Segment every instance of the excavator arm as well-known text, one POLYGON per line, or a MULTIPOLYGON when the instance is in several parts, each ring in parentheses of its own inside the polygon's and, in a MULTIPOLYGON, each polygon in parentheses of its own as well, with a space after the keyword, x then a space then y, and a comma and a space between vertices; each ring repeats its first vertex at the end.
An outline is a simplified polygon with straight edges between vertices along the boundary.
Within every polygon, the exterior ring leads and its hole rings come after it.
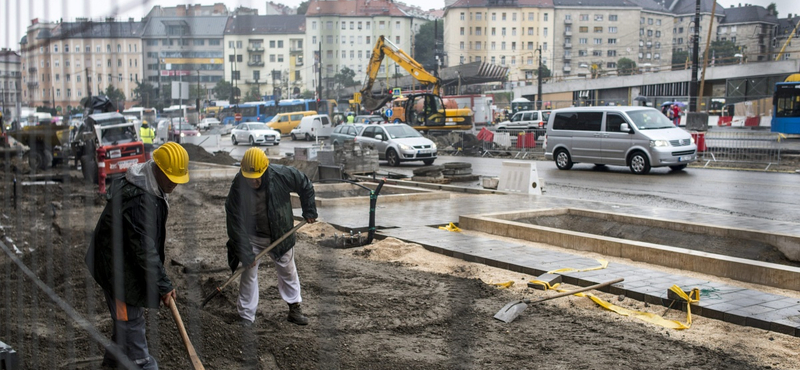
POLYGON ((393 98, 391 94, 372 95, 372 91, 373 85, 377 77, 380 66, 385 56, 388 56, 420 82, 424 84, 433 84, 433 94, 439 96, 441 84, 439 79, 425 70, 422 65, 416 61, 389 40, 383 36, 379 36, 372 53, 367 70, 367 77, 361 90, 362 102, 363 107, 368 110, 377 110, 393 98))

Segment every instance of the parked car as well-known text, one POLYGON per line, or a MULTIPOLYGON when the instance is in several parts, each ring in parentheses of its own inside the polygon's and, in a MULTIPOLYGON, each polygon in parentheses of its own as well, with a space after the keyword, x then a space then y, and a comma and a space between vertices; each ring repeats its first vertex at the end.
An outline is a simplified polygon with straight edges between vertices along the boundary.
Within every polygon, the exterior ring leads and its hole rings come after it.
POLYGON ((374 145, 378 152, 379 158, 387 160, 388 164, 392 166, 399 166, 401 162, 412 161, 422 161, 426 165, 432 165, 437 157, 437 147, 434 142, 424 137, 412 127, 405 124, 386 124, 382 125, 366 125, 362 131, 354 139, 355 143, 370 144, 374 145))
POLYGON ((583 162, 599 165, 613 165, 628 166, 634 174, 647 174, 651 168, 668 166, 674 171, 683 170, 688 164, 697 160, 697 147, 691 135, 684 130, 677 127, 659 111, 653 108, 641 107, 608 106, 604 107, 586 107, 559 109, 552 112, 544 141, 545 159, 554 160, 559 169, 566 170, 571 169, 574 163, 583 162))
POLYGON ((189 123, 185 118, 176 117, 171 119, 169 123, 168 136, 168 141, 172 141, 179 142, 179 138, 190 136, 201 136, 200 132, 196 128, 195 126, 189 123))
POLYGON ((309 140, 320 137, 329 137, 333 131, 333 126, 328 116, 324 114, 320 115, 314 115, 303 117, 299 125, 291 131, 292 140, 304 139, 309 140))
POLYGON ((204 118, 197 124, 197 128, 200 130, 207 130, 215 126, 217 126, 221 125, 221 123, 218 119, 214 118, 204 118))
POLYGON ((283 134, 290 134, 291 131, 299 125, 303 117, 317 114, 317 111, 301 111, 303 112, 280 113, 273 117, 267 124, 271 128, 283 134))
POLYGON ((354 117, 354 123, 365 123, 376 122, 378 121, 383 122, 384 120, 382 116, 378 115, 359 115, 354 117))
POLYGON ((232 131, 234 127, 234 125, 230 124, 223 124, 221 123, 220 125, 210 128, 210 132, 215 134, 226 135, 231 134, 232 131))
POLYGON ((496 131, 527 131, 531 130, 535 132, 535 136, 538 140, 538 137, 544 134, 545 128, 549 118, 550 110, 542 111, 529 110, 515 113, 510 120, 499 123, 496 127, 496 131))
POLYGON ((231 132, 231 139, 234 146, 241 142, 247 142, 251 145, 260 145, 264 144, 271 145, 279 145, 281 137, 280 132, 270 129, 265 123, 247 122, 235 126, 231 132))
POLYGON ((334 129, 330 136, 331 142, 334 148, 341 146, 345 142, 349 141, 353 141, 356 136, 361 132, 366 125, 364 124, 341 124, 334 129))

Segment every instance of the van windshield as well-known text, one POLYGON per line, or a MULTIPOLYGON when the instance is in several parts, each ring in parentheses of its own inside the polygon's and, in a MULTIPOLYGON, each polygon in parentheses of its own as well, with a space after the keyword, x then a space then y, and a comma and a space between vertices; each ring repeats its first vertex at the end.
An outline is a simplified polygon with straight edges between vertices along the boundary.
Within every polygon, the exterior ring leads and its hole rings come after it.
POLYGON ((653 109, 648 109, 644 110, 640 110, 627 112, 633 123, 639 130, 662 129, 675 127, 671 121, 657 110, 653 109))

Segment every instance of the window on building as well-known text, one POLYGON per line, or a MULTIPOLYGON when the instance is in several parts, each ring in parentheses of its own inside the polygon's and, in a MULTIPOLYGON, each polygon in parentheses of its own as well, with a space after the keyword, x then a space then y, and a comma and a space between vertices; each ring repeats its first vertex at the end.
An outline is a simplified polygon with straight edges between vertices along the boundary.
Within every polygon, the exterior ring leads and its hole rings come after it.
POLYGON ((648 18, 647 20, 647 24, 649 25, 653 25, 654 23, 654 19, 652 18, 648 18))
POLYGON ((398 30, 402 29, 401 28, 401 23, 400 21, 396 21, 395 25, 396 25, 395 29, 398 30))
MULTIPOLYGON (((358 59, 362 59, 362 51, 359 50, 357 54, 358 55, 358 59)), ((367 54, 368 56, 368 53, 367 54)))
POLYGON ((475 56, 475 62, 481 62, 481 57, 479 56, 475 56))
POLYGON ((333 30, 333 22, 331 21, 327 21, 326 24, 326 29, 329 30, 333 30))
POLYGON ((53 45, 54 54, 55 53, 57 53, 59 49, 58 45, 57 44, 53 45))
POLYGON ((609 38, 607 42, 609 44, 617 44, 617 39, 615 38, 609 38))
POLYGON ((661 31, 655 31, 655 37, 659 38, 660 36, 661 38, 661 31))
POLYGON ((481 50, 482 46, 482 43, 480 42, 476 42, 476 50, 481 50))
POLYGON ((588 38, 579 38, 579 44, 588 44, 588 38))
POLYGON ((395 43, 398 45, 400 45, 401 41, 400 40, 400 36, 396 36, 395 43))
POLYGON ((482 28, 480 27, 476 27, 476 34, 477 36, 481 36, 482 34, 482 28))
POLYGON ((544 13, 543 16, 543 21, 548 21, 548 13, 544 13))
POLYGON ((341 58, 344 59, 346 58, 346 53, 348 53, 344 50, 342 50, 341 53, 341 58))
POLYGON ((504 41, 502 42, 501 43, 501 50, 506 50, 506 42, 504 41))
POLYGON ((594 38, 593 40, 593 44, 598 45, 602 44, 602 39, 600 38, 594 38))
POLYGON ((549 43, 546 42, 542 43, 542 49, 543 51, 547 51, 548 49, 548 44, 549 43))
POLYGON ((239 55, 236 55, 237 62, 241 62, 243 61, 243 57, 242 54, 237 54, 239 55))
POLYGON ((111 52, 111 46, 112 45, 108 44, 106 46, 106 52, 109 53, 111 52))
POLYGON ((661 47, 661 43, 660 42, 656 42, 655 44, 655 48, 658 49, 662 48, 661 47))
POLYGON ((534 35, 534 31, 533 27, 528 27, 527 32, 528 35, 534 35))
POLYGON ((618 21, 618 15, 612 14, 611 14, 608 16, 608 20, 611 21, 618 21))
POLYGON ((607 64, 607 68, 611 69, 615 69, 616 67, 616 63, 614 62, 608 62, 607 64))
POLYGON ((385 21, 379 21, 379 29, 385 29, 385 21))
POLYGON ((653 56, 654 59, 660 59, 660 53, 655 53, 653 56))
POLYGON ((461 12, 460 15, 460 20, 464 21, 465 19, 465 12, 461 12))
POLYGON ((532 12, 528 12, 528 21, 534 21, 534 13, 532 12))
POLYGON ((501 29, 501 34, 502 36, 506 36, 506 28, 504 27, 502 28, 501 29))
POLYGON ((283 48, 284 46, 284 41, 282 40, 278 40, 277 43, 277 48, 283 48))
POLYGON ((543 30, 543 36, 548 36, 548 27, 544 27, 543 30))
POLYGON ((602 33, 603 31, 603 27, 601 26, 595 26, 593 32, 596 33, 602 33))
POLYGON ((528 65, 532 65, 533 63, 533 57, 529 57, 531 56, 527 57, 527 59, 526 64, 528 65))
POLYGON ((647 31, 647 35, 648 37, 652 37, 653 35, 653 30, 648 29, 647 31))
POLYGON ((501 65, 505 65, 506 63, 506 58, 505 56, 501 56, 500 61, 501 59, 501 65))
POLYGON ((527 45, 527 49, 529 50, 533 50, 533 42, 528 42, 527 45))
POLYGON ((616 33, 618 32, 618 28, 614 26, 610 26, 609 28, 608 26, 608 33, 616 33))
POLYGON ((333 36, 331 35, 327 35, 326 38, 327 44, 332 44, 334 43, 333 38, 333 36))
POLYGON ((317 22, 315 21, 310 22, 312 23, 312 30, 316 30, 317 28, 317 22))
POLYGON ((607 56, 610 57, 614 57, 618 54, 616 54, 616 50, 607 50, 607 56))
POLYGON ((656 19, 655 24, 658 26, 662 25, 661 24, 661 19, 656 19))
POLYGON ((464 27, 460 27, 460 35, 465 35, 465 29, 464 27))
POLYGON ((366 24, 366 30, 370 30, 370 29, 371 25, 370 27, 371 22, 370 21, 366 21, 365 26, 366 24))
POLYGON ((579 17, 580 21, 589 21, 589 14, 580 14, 579 17))
POLYGON ((580 26, 579 29, 579 33, 588 33, 588 26, 580 26))
POLYGON ((60 81, 60 74, 56 73, 58 74, 55 74, 55 81, 60 81))
POLYGON ((493 56, 491 58, 491 63, 494 64, 496 63, 496 58, 497 57, 493 56))
POLYGON ((517 19, 517 13, 512 13, 512 21, 516 21, 517 19))
POLYGON ((491 18, 492 21, 496 21, 496 13, 492 13, 491 18))
POLYGON ((481 21, 482 19, 482 14, 483 13, 479 12, 477 13, 476 14, 476 20, 481 21))
POLYGON ((490 43, 490 50, 496 50, 496 41, 495 43, 494 41, 490 43))

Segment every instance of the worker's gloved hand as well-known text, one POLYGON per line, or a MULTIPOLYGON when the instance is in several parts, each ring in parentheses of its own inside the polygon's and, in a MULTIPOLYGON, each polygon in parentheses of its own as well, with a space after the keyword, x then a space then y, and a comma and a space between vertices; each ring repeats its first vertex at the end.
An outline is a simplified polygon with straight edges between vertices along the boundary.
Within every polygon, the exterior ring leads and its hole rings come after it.
POLYGON ((173 290, 167 293, 161 297, 161 299, 165 306, 169 306, 169 300, 171 297, 174 301, 176 298, 176 292, 174 288, 173 290))
POLYGON ((308 224, 312 224, 316 222, 316 218, 307 218, 305 219, 308 224))

